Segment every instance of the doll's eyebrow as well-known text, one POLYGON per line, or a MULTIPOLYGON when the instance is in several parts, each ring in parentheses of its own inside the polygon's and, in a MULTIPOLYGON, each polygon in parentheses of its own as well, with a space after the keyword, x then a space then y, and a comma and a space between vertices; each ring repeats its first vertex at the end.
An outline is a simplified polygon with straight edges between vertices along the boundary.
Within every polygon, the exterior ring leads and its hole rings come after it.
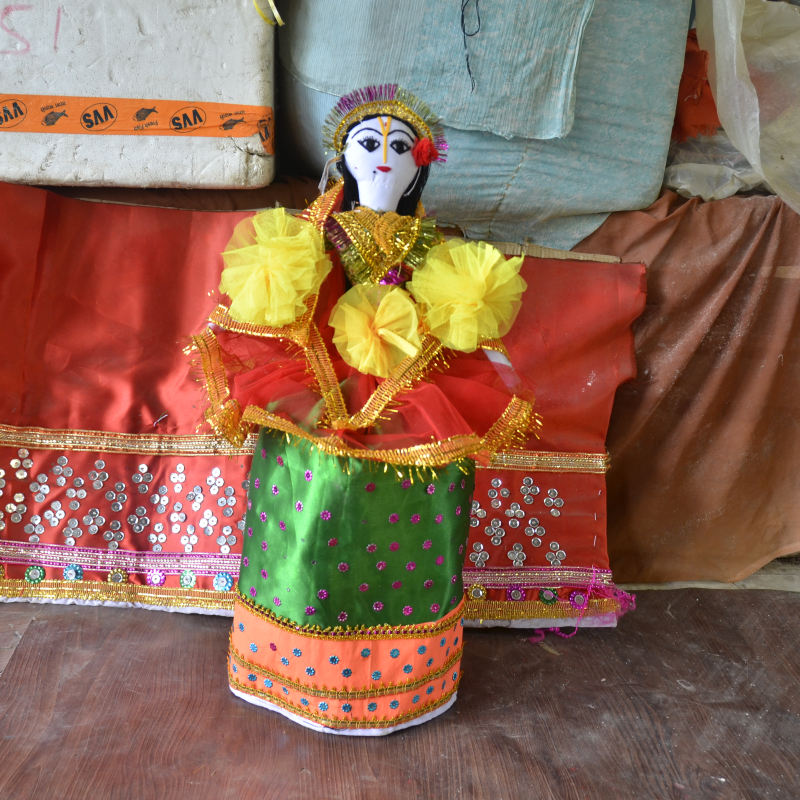
MULTIPOLYGON (((372 133, 379 137, 383 135, 380 131, 372 128, 363 128, 357 132, 354 138, 358 139, 363 133, 367 132, 372 133)), ((401 134, 406 136, 413 145, 415 139, 407 132, 399 129, 391 131, 390 136, 397 134, 401 134)))

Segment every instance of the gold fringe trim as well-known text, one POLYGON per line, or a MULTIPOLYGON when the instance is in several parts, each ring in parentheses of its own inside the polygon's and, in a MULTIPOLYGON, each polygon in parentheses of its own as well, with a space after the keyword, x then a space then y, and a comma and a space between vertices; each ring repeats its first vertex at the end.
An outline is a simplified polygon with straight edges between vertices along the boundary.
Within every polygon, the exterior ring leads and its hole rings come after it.
POLYGON ((519 601, 467 600, 463 619, 474 620, 556 619, 575 619, 620 613, 620 602, 612 598, 591 599, 587 608, 582 610, 572 607, 569 602, 563 601, 550 605, 537 601, 519 601))
POLYGON ((249 435, 241 446, 236 447, 209 434, 182 435, 131 434, 85 430, 50 429, 35 427, 18 427, 0 424, 0 447, 22 447, 39 450, 113 453, 158 456, 190 457, 223 456, 249 456, 255 450, 257 434, 249 435))
POLYGON ((244 693, 264 699, 289 711, 296 715, 313 721, 326 727, 338 729, 364 729, 389 728, 425 715, 445 704, 456 693, 461 677, 461 670, 453 688, 441 696, 437 701, 428 703, 414 710, 390 719, 384 717, 380 719, 374 718, 370 720, 366 718, 358 719, 341 718, 337 715, 331 716, 314 712, 301 706, 296 706, 278 695, 267 692, 240 682, 237 676, 231 672, 231 665, 229 659, 228 664, 229 681, 231 686, 244 693))
POLYGON ((501 339, 497 338, 493 339, 485 339, 478 344, 478 347, 484 350, 490 350, 498 352, 505 356, 510 362, 510 356, 504 344, 501 339))
POLYGON ((405 638, 426 638, 435 636, 457 625, 461 619, 464 600, 445 616, 433 622, 404 625, 381 625, 369 627, 339 627, 322 629, 320 626, 308 624, 301 625, 289 619, 278 615, 253 603, 250 599, 236 594, 236 604, 244 607, 247 612, 280 629, 301 637, 339 641, 354 641, 405 638))
POLYGON ((47 599, 51 600, 66 599, 106 602, 125 602, 151 606, 186 608, 211 609, 233 611, 235 593, 210 590, 154 587, 129 583, 112 583, 96 581, 75 581, 45 580, 37 584, 31 584, 24 580, 0 579, 0 596, 17 599, 47 599))
POLYGON ((334 185, 318 198, 307 208, 296 216, 306 219, 312 223, 321 233, 343 189, 344 179, 340 178, 334 185))
POLYGON ((272 671, 248 661, 230 643, 229 651, 239 667, 253 673, 280 683, 290 689, 316 697, 327 698, 338 700, 363 699, 386 696, 415 690, 428 683, 444 676, 461 660, 463 651, 463 640, 462 647, 457 647, 454 654, 448 659, 444 665, 420 678, 412 680, 399 684, 381 684, 378 688, 372 689, 350 690, 311 686, 292 680, 281 674, 272 671))
POLYGON ((607 472, 610 466, 610 454, 574 453, 562 453, 543 451, 527 451, 523 450, 505 451, 501 450, 494 453, 488 466, 481 468, 551 472, 565 472, 603 474, 607 472))
POLYGON ((220 303, 209 317, 209 321, 222 329, 230 332, 249 335, 254 337, 287 339, 303 347, 307 341, 309 326, 314 313, 318 297, 314 295, 304 302, 308 310, 292 324, 279 328, 267 326, 261 326, 236 320, 230 316, 229 309, 220 303))

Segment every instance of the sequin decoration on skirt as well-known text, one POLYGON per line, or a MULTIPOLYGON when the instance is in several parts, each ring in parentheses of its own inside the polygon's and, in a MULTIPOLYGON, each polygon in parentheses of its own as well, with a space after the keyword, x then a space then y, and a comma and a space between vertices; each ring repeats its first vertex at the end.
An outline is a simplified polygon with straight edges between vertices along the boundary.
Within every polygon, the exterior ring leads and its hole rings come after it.
POLYGON ((470 500, 474 485, 473 462, 437 469, 435 477, 398 477, 394 468, 304 451, 262 429, 252 466, 242 561, 229 654, 229 678, 232 691, 243 699, 280 712, 304 725, 334 733, 377 735, 422 722, 444 711, 453 703, 460 676, 463 603, 461 569, 468 531, 470 500))

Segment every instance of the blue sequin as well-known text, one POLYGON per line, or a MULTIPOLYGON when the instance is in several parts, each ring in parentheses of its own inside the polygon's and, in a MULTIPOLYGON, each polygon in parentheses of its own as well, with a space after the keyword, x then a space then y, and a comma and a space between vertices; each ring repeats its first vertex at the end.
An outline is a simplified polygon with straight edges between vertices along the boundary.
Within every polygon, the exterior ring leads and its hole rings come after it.
POLYGON ((426 652, 427 648, 427 647, 423 645, 419 647, 417 652, 420 654, 424 654, 426 652))
POLYGON ((395 648, 390 651, 390 656, 393 658, 398 658, 400 654, 399 650, 395 648))
POLYGON ((439 645, 443 647, 446 643, 446 639, 444 638, 442 638, 439 645))
POLYGON ((458 675, 457 671, 453 673, 452 678, 453 681, 456 681, 458 675))
POLYGON ((316 673, 315 672, 314 668, 309 666, 305 668, 305 671, 307 675, 312 676, 316 673))
POLYGON ((442 689, 443 691, 446 687, 446 679, 445 679, 442 684, 442 689))
POLYGON ((284 687, 283 686, 283 690, 284 694, 288 695, 289 693, 289 692, 288 688, 284 687))
POLYGON ((344 703, 341 708, 343 712, 348 713, 352 711, 352 705, 348 703, 344 703))
POLYGON ((272 688, 273 684, 272 680, 268 678, 265 678, 264 682, 264 686, 268 688, 272 688))
POLYGON ((373 712, 377 710, 377 703, 373 702, 370 702, 367 707, 368 711, 373 712))
POLYGON ((329 663, 333 664, 334 665, 339 663, 339 659, 338 656, 333 655, 329 657, 329 663))
POLYGON ((251 651, 255 653, 256 652, 258 651, 258 648, 256 644, 255 643, 251 643, 250 646, 251 651))
POLYGON ((371 676, 372 680, 379 680, 381 677, 381 672, 377 670, 373 672, 371 676))
POLYGON ((281 663, 286 666, 290 665, 289 664, 289 662, 288 658, 284 657, 281 657, 281 663))
POLYGON ((294 648, 292 652, 295 657, 298 657, 302 656, 302 653, 300 649, 296 648, 294 648))
POLYGON ((458 643, 459 639, 460 638, 456 637, 453 643, 453 646, 456 646, 458 643))
POLYGON ((238 672, 238 669, 236 665, 234 664, 232 668, 233 668, 233 672, 236 673, 238 672))
POLYGON ((240 622, 238 625, 239 630, 243 632, 244 631, 244 627, 243 623, 240 622))
POLYGON ((403 667, 403 672, 407 674, 411 673, 413 669, 412 664, 408 664, 403 667))
POLYGON ((418 703, 420 699, 420 695, 416 694, 412 699, 413 704, 414 703, 418 703))
POLYGON ((460 622, 461 627, 463 627, 464 626, 464 622, 463 617, 460 622))
POLYGON ((434 690, 435 689, 431 686, 426 689, 426 694, 431 694, 434 690))
POLYGON ((369 648, 363 648, 361 652, 361 656, 365 658, 369 656, 371 652, 369 648))
POLYGON ((392 700, 390 703, 390 708, 393 709, 397 709, 399 706, 399 701, 397 700, 392 700))
POLYGON ((426 666, 429 667, 433 664, 434 660, 435 659, 431 658, 426 662, 426 666))
POLYGON ((347 678, 351 676, 352 674, 352 670, 348 668, 345 668, 342 672, 343 677, 347 678))
POLYGON ((257 680, 257 676, 255 674, 251 673, 247 675, 248 680, 255 682, 257 680))
POLYGON ((305 698, 302 698, 301 701, 300 701, 303 706, 307 706, 309 705, 309 701, 305 698))
POLYGON ((329 707, 327 702, 322 701, 324 702, 320 702, 318 706, 320 710, 325 711, 327 711, 329 707))

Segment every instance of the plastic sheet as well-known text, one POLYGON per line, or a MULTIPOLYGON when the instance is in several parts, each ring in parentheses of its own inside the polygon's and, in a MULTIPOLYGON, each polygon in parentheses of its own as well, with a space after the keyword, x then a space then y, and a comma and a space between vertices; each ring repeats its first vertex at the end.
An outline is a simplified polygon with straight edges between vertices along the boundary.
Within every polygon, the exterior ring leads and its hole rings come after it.
POLYGON ((698 196, 707 201, 727 198, 741 191, 762 190, 772 193, 771 189, 761 174, 755 171, 743 154, 739 152, 723 131, 713 136, 698 136, 681 143, 674 143, 670 148, 664 182, 664 186, 687 198, 698 196))
POLYGON ((785 202, 800 213, 800 9, 790 4, 757 0, 696 0, 697 31, 700 47, 710 53, 709 79, 721 122, 732 143, 785 202))

